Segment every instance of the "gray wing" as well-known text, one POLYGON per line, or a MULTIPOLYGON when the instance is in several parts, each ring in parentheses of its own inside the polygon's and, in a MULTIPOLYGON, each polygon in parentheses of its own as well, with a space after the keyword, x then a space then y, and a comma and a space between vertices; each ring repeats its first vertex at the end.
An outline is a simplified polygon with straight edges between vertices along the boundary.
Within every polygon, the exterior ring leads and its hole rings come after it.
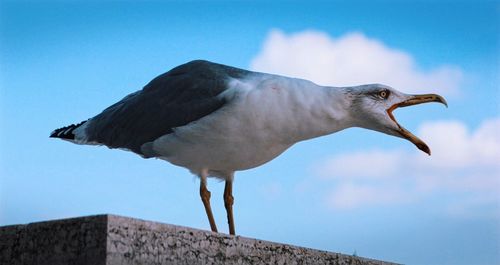
POLYGON ((90 120, 85 132, 89 141, 97 142, 112 148, 125 148, 142 155, 141 146, 145 143, 150 142, 166 134, 171 133, 173 128, 185 125, 206 116, 222 107, 227 102, 216 96, 227 89, 227 78, 240 78, 249 73, 249 71, 209 62, 197 60, 181 65, 155 78, 141 90, 129 95, 90 120))

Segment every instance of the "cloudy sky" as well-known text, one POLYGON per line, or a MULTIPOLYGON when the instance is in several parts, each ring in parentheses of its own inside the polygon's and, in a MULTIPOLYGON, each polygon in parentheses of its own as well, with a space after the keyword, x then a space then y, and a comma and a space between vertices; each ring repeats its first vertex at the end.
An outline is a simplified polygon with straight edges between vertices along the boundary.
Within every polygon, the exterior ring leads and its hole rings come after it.
MULTIPOLYGON (((393 2, 233 2, 47 2, 1 1, 0 10, 0 225, 104 213, 110 213, 204 229, 210 229, 198 193, 198 180, 187 171, 159 160, 145 160, 127 152, 92 146, 79 146, 47 138, 53 129, 87 119, 124 96, 139 89, 155 76, 191 59, 206 59, 247 69, 309 79, 321 85, 344 86, 381 82, 407 93, 438 93, 446 97, 450 108, 435 104, 399 109, 394 113, 403 125, 427 142, 433 153, 429 157, 404 140, 371 131, 353 128, 328 136, 300 143, 266 165, 238 173, 234 184, 236 232, 244 236, 410 264, 500 264, 500 151, 499 4, 492 1, 429 2, 421 1, 403 3, 393 2)), ((223 183, 209 181, 218 229, 227 232, 222 196, 223 183)))

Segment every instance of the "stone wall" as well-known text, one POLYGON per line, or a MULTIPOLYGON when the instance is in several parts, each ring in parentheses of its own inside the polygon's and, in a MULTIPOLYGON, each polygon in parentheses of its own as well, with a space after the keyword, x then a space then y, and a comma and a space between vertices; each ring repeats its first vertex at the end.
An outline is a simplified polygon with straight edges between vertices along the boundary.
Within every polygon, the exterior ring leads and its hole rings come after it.
POLYGON ((55 264, 53 265, 66 264, 83 265, 89 264, 102 265, 106 264, 106 251, 108 215, 94 216, 70 219, 33 223, 26 225, 17 225, 0 227, 0 264, 18 265, 39 264, 55 264))
POLYGON ((197 264, 358 264, 377 265, 394 264, 369 259, 254 239, 171 225, 111 215, 94 216, 10 226, 0 227, 0 264, 31 264, 44 265, 75 264, 110 265, 121 264, 128 265, 151 264, 184 264, 188 265, 197 264))

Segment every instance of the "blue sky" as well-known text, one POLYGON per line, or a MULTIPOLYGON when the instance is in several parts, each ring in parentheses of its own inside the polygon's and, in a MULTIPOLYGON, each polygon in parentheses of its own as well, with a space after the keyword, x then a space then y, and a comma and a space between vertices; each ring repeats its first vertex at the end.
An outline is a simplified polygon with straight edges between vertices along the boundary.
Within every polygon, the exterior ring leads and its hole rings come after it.
MULTIPOLYGON (((402 91, 442 93, 450 106, 426 105, 396 111, 397 120, 430 144, 434 156, 427 157, 403 140, 367 130, 352 129, 298 144, 273 161, 259 168, 237 173, 234 189, 236 230, 239 235, 268 240, 410 264, 500 264, 500 204, 499 107, 499 5, 495 2, 472 1, 448 2, 300 2, 105 2, 21 2, 1 1, 0 10, 0 225, 104 213, 110 213, 205 229, 209 228, 198 193, 198 181, 185 170, 159 160, 144 160, 131 153, 102 147, 80 146, 47 138, 53 129, 87 119, 124 96, 139 89, 155 76, 191 59, 206 59, 243 68, 287 74, 335 85, 360 81, 387 83, 402 91), (316 58, 329 58, 327 67, 319 67, 316 58), (359 54, 362 61, 349 60, 359 54), (339 54, 350 55, 338 60, 339 54), (275 59, 279 53, 284 59, 275 59)), ((209 181, 215 217, 220 229, 227 232, 222 197, 223 182, 209 181)))

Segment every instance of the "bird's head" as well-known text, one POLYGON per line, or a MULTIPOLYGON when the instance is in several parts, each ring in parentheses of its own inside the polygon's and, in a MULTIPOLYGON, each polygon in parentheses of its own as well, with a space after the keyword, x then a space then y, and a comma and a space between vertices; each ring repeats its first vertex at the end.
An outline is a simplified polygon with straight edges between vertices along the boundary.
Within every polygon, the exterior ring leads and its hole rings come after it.
POLYGON ((356 126, 377 131, 406 139, 415 144, 418 149, 430 155, 430 149, 424 142, 400 125, 396 120, 392 112, 397 108, 432 102, 438 102, 447 106, 445 99, 441 96, 434 94, 411 95, 400 92, 388 86, 377 84, 372 84, 354 87, 347 89, 347 94, 350 99, 351 105, 351 114, 355 121, 356 126))

